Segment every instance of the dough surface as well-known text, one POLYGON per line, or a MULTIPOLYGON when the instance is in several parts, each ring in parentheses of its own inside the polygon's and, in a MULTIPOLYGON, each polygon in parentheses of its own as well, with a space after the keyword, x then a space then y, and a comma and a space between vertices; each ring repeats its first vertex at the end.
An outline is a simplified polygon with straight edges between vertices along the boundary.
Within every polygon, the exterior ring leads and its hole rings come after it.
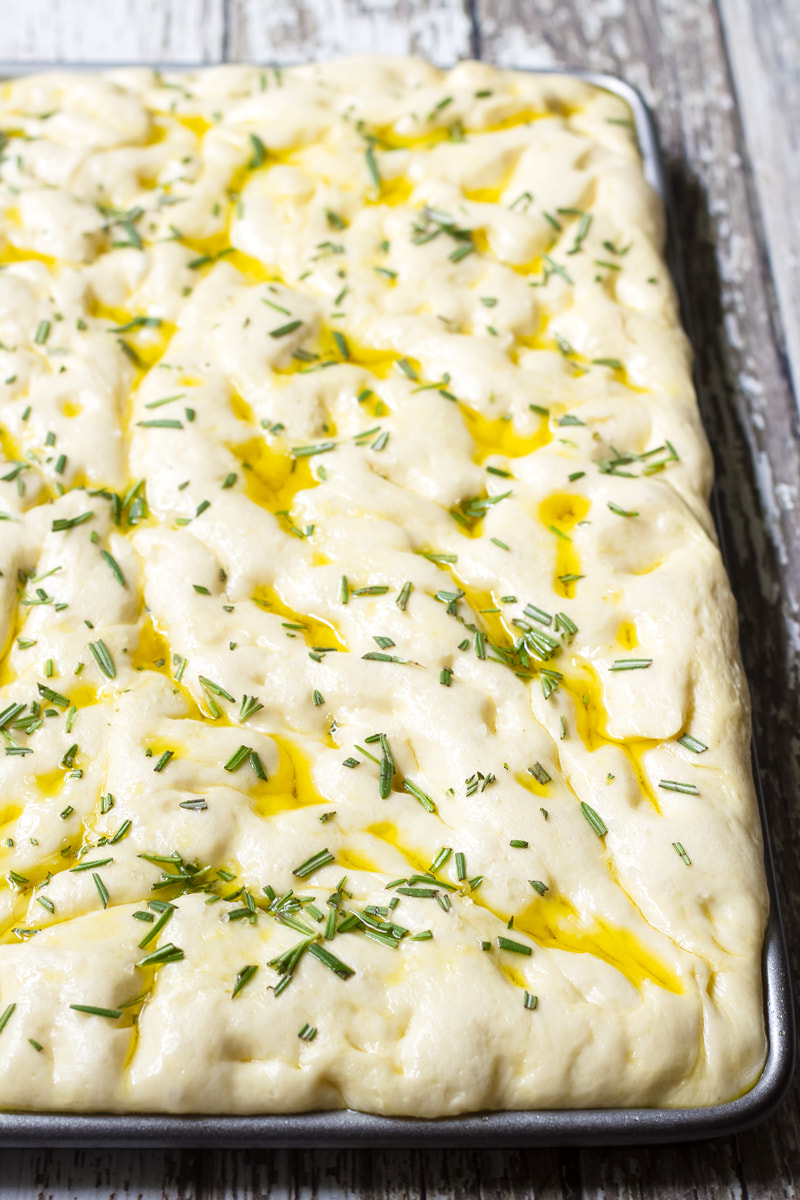
POLYGON ((360 58, 281 71, 234 65, 167 75, 143 68, 21 77, 0 90, 0 947, 0 1107, 25 1109, 249 1113, 344 1107, 421 1117, 510 1108, 716 1104, 749 1089, 765 1062, 760 955, 768 906, 750 759, 749 700, 738 653, 736 612, 708 509, 712 465, 691 383, 690 354, 663 256, 662 212, 643 175, 629 112, 619 97, 570 77, 516 74, 469 62, 443 73, 416 59, 360 58))

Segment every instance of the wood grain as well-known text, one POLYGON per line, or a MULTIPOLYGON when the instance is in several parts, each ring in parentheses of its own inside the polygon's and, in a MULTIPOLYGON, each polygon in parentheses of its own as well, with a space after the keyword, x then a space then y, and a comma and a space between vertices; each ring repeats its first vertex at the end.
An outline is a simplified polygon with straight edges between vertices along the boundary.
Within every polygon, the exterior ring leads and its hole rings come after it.
POLYGON ((447 64, 471 54, 472 27, 468 11, 456 0, 296 0, 290 4, 266 4, 259 0, 231 0, 229 55, 234 60, 251 59, 284 63, 356 53, 420 54, 435 63, 447 64))
POLYGON ((0 59, 7 62, 96 62, 133 61, 214 62, 223 57, 226 8, 224 0, 63 0, 0 0, 2 35, 0 42, 0 59))
MULTIPOLYGON (((800 379, 800 236, 796 214, 800 169, 795 114, 800 107, 800 8, 794 0, 463 0, 217 0, 2 0, 3 58, 14 60, 269 60, 281 62, 361 51, 416 52, 442 63, 477 52, 502 64, 521 66, 582 65, 617 72, 641 88, 655 109, 665 150, 687 270, 705 420, 716 454, 723 528, 738 603, 779 883, 794 965, 800 965, 800 818, 800 431, 791 381, 800 379)), ((238 1200, 262 1198, 451 1197, 523 1200, 650 1200, 795 1197, 800 1173, 800 1103, 796 1087, 780 1114, 758 1132, 698 1145, 649 1149, 402 1153, 332 1152, 4 1151, 2 1161, 3 1200, 190 1197, 238 1200)))
POLYGON ((800 200, 800 135, 796 118, 800 112, 800 7, 795 0, 774 0, 767 6, 747 0, 719 0, 721 18, 734 79, 735 90, 748 148, 753 163, 756 192, 764 224, 777 295, 784 326, 786 349, 796 397, 800 395, 800 237, 798 233, 800 200))

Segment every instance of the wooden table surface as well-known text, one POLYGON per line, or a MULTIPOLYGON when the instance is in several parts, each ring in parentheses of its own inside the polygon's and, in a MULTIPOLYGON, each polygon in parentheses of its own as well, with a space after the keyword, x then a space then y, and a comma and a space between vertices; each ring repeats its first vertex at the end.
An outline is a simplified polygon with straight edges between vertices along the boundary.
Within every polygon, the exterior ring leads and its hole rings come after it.
MULTIPOLYGON (((800 487, 800 133, 800 4, 795 0, 279 0, 0 0, 0 56, 8 61, 292 61, 358 51, 417 52, 441 64, 472 55, 514 66, 583 66, 615 72, 641 88, 656 113, 684 250, 706 426, 714 447, 731 575, 741 614, 742 646, 753 694, 756 741, 761 762, 780 893, 795 976, 800 957, 800 487)), ((778 1115, 754 1132, 700 1144, 648 1149, 433 1152, 0 1151, 1 1200, 187 1197, 240 1200, 253 1197, 517 1197, 538 1200, 795 1197, 800 1183, 800 1093, 795 1085, 778 1115)))

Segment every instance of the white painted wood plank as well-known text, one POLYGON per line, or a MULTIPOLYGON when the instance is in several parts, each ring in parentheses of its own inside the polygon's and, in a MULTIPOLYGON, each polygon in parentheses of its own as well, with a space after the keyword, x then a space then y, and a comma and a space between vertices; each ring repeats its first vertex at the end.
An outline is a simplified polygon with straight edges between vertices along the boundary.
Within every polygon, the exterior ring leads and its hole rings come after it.
POLYGON ((261 0, 231 0, 229 56, 232 60, 287 63, 358 53, 419 54, 438 64, 446 65, 471 54, 471 26, 465 0, 381 0, 297 0, 293 3, 265 3, 261 0))
POLYGON ((223 56, 225 0, 1 0, 0 7, 2 26, 0 57, 3 61, 34 62, 172 61, 177 62, 216 61, 223 56))
POLYGON ((771 0, 767 3, 750 0, 718 0, 745 135, 754 170, 754 179, 783 323, 786 346, 796 396, 800 401, 800 125, 800 4, 795 0, 771 0))

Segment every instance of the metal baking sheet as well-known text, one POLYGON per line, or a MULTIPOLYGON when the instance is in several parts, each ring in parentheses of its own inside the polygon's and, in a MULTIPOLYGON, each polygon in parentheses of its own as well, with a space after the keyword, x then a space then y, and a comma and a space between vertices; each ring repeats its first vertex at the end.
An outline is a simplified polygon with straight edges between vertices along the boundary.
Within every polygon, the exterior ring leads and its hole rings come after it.
MULTIPOLYGON (((350 1110, 279 1115, 274 1114, 241 1116, 27 1112, 0 1112, 0 1146, 272 1148, 493 1148, 664 1143, 704 1139, 742 1131, 768 1118, 780 1105, 793 1076, 796 1055, 794 1011, 791 984, 760 779, 754 753, 754 770, 764 842, 764 854, 770 906, 763 953, 763 975, 768 1052, 763 1072, 753 1088, 741 1098, 720 1105, 686 1108, 616 1108, 495 1112, 432 1120, 380 1117, 350 1110)), ((667 220, 667 262, 677 288, 685 327, 689 335, 687 294, 674 213, 668 192, 654 119, 638 89, 615 76, 581 70, 542 70, 535 73, 573 75, 621 96, 631 109, 646 179, 663 203, 667 220)), ((131 64, 0 63, 0 79, 51 70, 99 70, 131 64)), ((159 64, 163 71, 200 69, 200 64, 159 64)))

